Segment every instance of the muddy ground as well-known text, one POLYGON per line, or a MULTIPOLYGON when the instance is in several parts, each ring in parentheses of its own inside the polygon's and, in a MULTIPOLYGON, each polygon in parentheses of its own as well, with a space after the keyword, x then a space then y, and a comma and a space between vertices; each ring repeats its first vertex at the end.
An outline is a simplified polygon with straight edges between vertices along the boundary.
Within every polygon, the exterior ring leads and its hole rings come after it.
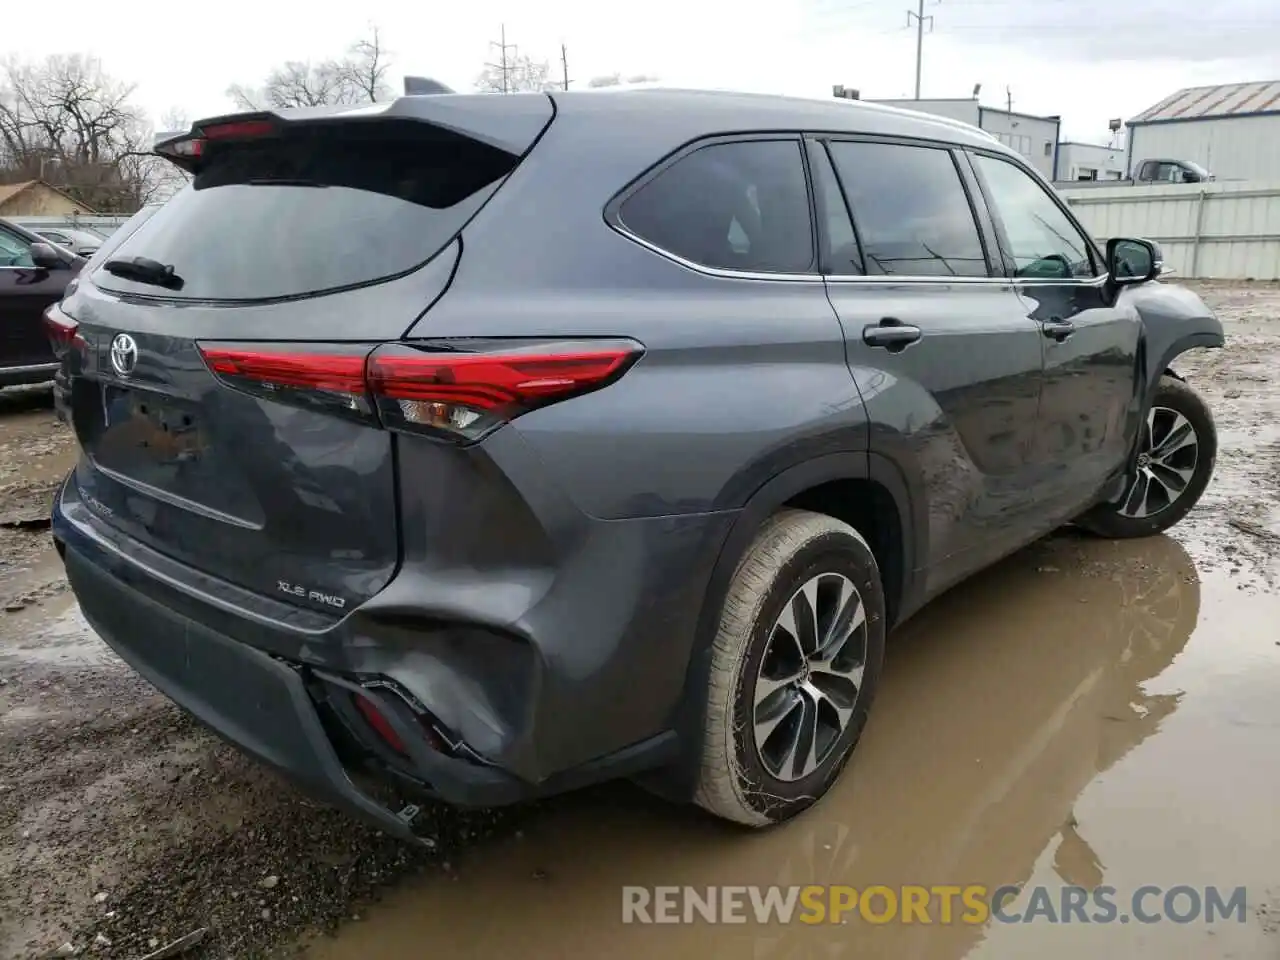
POLYGON ((79 616, 41 523, 55 484, 74 461, 73 443, 39 389, 0 395, 0 957, 39 957, 54 952, 137 959, 197 929, 208 931, 186 957, 236 958, 306 952, 318 960, 416 956, 584 956, 929 957, 1058 955, 1280 957, 1280 766, 1275 759, 1280 710, 1280 285, 1199 285, 1228 326, 1228 348, 1182 359, 1177 367, 1209 399, 1221 431, 1217 476, 1197 510, 1169 536, 1118 545, 1062 533, 1021 553, 939 601, 895 637, 875 713, 851 770, 826 802, 784 829, 745 836, 621 784, 522 809, 468 815, 435 810, 435 849, 415 852, 314 803, 211 737, 124 667, 92 634, 79 616), (1062 928, 815 930, 683 926, 658 930, 619 924, 619 888, 625 884, 853 883, 1113 883, 1250 885, 1249 917, 1233 927, 1062 928))

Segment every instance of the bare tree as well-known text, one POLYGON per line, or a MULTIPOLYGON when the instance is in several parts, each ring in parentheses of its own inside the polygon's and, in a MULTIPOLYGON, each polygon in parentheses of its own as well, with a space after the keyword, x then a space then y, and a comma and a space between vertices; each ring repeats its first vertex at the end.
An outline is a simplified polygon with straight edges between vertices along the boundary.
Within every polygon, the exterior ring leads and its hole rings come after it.
POLYGON ((559 85, 552 80, 549 63, 544 60, 536 60, 526 55, 516 55, 507 59, 505 63, 487 65, 474 82, 476 90, 482 93, 515 93, 559 89, 559 85))
POLYGON ((309 61, 288 61, 270 72, 260 88, 234 83, 226 93, 240 109, 255 110, 375 102, 386 99, 390 93, 386 80, 389 64, 388 54, 381 42, 379 29, 372 27, 370 36, 354 43, 343 57, 314 63, 309 61))
POLYGON ((0 180, 44 179, 94 209, 110 212, 134 210, 154 193, 159 162, 150 152, 151 127, 144 113, 130 101, 134 88, 109 76, 95 57, 75 54, 50 57, 39 63, 25 63, 13 57, 0 66, 0 180))
POLYGON ((382 45, 378 28, 373 25, 370 37, 358 41, 349 48, 348 55, 340 64, 340 71, 343 75, 345 84, 364 101, 375 102, 386 99, 390 92, 386 80, 389 63, 386 51, 382 45))

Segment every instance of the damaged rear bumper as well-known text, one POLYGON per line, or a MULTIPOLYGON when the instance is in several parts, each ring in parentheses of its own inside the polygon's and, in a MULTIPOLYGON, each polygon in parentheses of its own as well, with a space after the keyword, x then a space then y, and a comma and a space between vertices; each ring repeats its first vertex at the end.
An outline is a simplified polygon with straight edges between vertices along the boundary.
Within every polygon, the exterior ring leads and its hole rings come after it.
MULTIPOLYGON (((73 474, 54 503, 53 535, 86 619, 118 655, 168 697, 228 741, 283 774, 316 797, 342 807, 391 834, 414 841, 418 804, 429 798, 464 807, 487 807, 514 803, 652 769, 676 756, 676 734, 659 724, 634 737, 621 723, 613 726, 614 743, 591 757, 532 776, 497 751, 475 750, 456 733, 456 714, 442 711, 454 725, 431 729, 443 703, 457 705, 470 695, 484 717, 496 684, 516 682, 536 662, 530 683, 535 695, 512 695, 525 720, 502 731, 500 739, 514 746, 511 757, 563 756, 570 746, 559 733, 583 705, 545 699, 545 690, 559 686, 538 650, 517 651, 510 639, 486 640, 465 629, 440 638, 395 627, 380 639, 371 638, 369 620, 353 614, 341 620, 253 594, 235 595, 239 588, 207 578, 126 537, 98 518, 78 494, 73 474), (447 649, 468 648, 467 664, 487 661, 493 677, 439 672, 425 686, 414 678, 432 675, 429 670, 402 671, 394 665, 448 662, 447 649), (352 698, 371 700, 394 730, 402 748, 398 754, 351 710, 352 698), (548 712, 560 720, 540 737, 538 717, 548 712), (519 665, 499 662, 499 656, 514 657, 519 665)), ((649 696, 678 698, 679 688, 649 691, 649 696)), ((590 730, 597 742, 610 719, 603 717, 590 730)), ((507 720, 502 711, 487 713, 494 722, 507 720)))

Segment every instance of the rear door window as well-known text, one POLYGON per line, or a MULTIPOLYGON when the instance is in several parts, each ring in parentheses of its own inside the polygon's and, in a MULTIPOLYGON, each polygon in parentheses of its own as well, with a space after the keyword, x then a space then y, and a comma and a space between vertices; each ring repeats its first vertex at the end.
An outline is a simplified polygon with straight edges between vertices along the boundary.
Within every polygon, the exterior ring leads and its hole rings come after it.
POLYGON ((988 266, 972 207, 949 149, 875 142, 831 141, 828 148, 856 226, 868 275, 988 277, 988 266))
POLYGON ((134 294, 207 300, 264 300, 328 292, 394 277, 424 264, 447 244, 517 163, 519 158, 490 146, 422 122, 382 121, 345 122, 299 128, 258 140, 209 144, 196 177, 112 252, 115 259, 145 258, 170 266, 183 283, 175 291, 123 278, 99 268, 92 281, 100 287, 134 294))
POLYGON ((738 271, 795 274, 813 270, 814 252, 809 200, 800 142, 794 139, 743 141, 711 144, 685 155, 632 193, 621 205, 618 218, 625 229, 661 249, 698 265, 738 271))

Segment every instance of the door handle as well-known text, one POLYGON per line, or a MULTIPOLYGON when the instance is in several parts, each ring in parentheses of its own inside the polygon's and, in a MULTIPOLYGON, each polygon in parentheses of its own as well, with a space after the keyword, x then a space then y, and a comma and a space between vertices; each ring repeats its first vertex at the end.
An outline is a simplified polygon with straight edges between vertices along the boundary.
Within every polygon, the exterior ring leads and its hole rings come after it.
POLYGON ((1042 332, 1044 336, 1051 338, 1060 343, 1064 341, 1075 332, 1075 325, 1070 321, 1059 318, 1052 318, 1041 322, 1042 332))
POLYGON ((882 347, 892 352, 899 352, 922 337, 922 330, 917 326, 905 324, 893 317, 885 317, 876 325, 869 325, 863 328, 862 338, 865 344, 874 347, 882 347))

